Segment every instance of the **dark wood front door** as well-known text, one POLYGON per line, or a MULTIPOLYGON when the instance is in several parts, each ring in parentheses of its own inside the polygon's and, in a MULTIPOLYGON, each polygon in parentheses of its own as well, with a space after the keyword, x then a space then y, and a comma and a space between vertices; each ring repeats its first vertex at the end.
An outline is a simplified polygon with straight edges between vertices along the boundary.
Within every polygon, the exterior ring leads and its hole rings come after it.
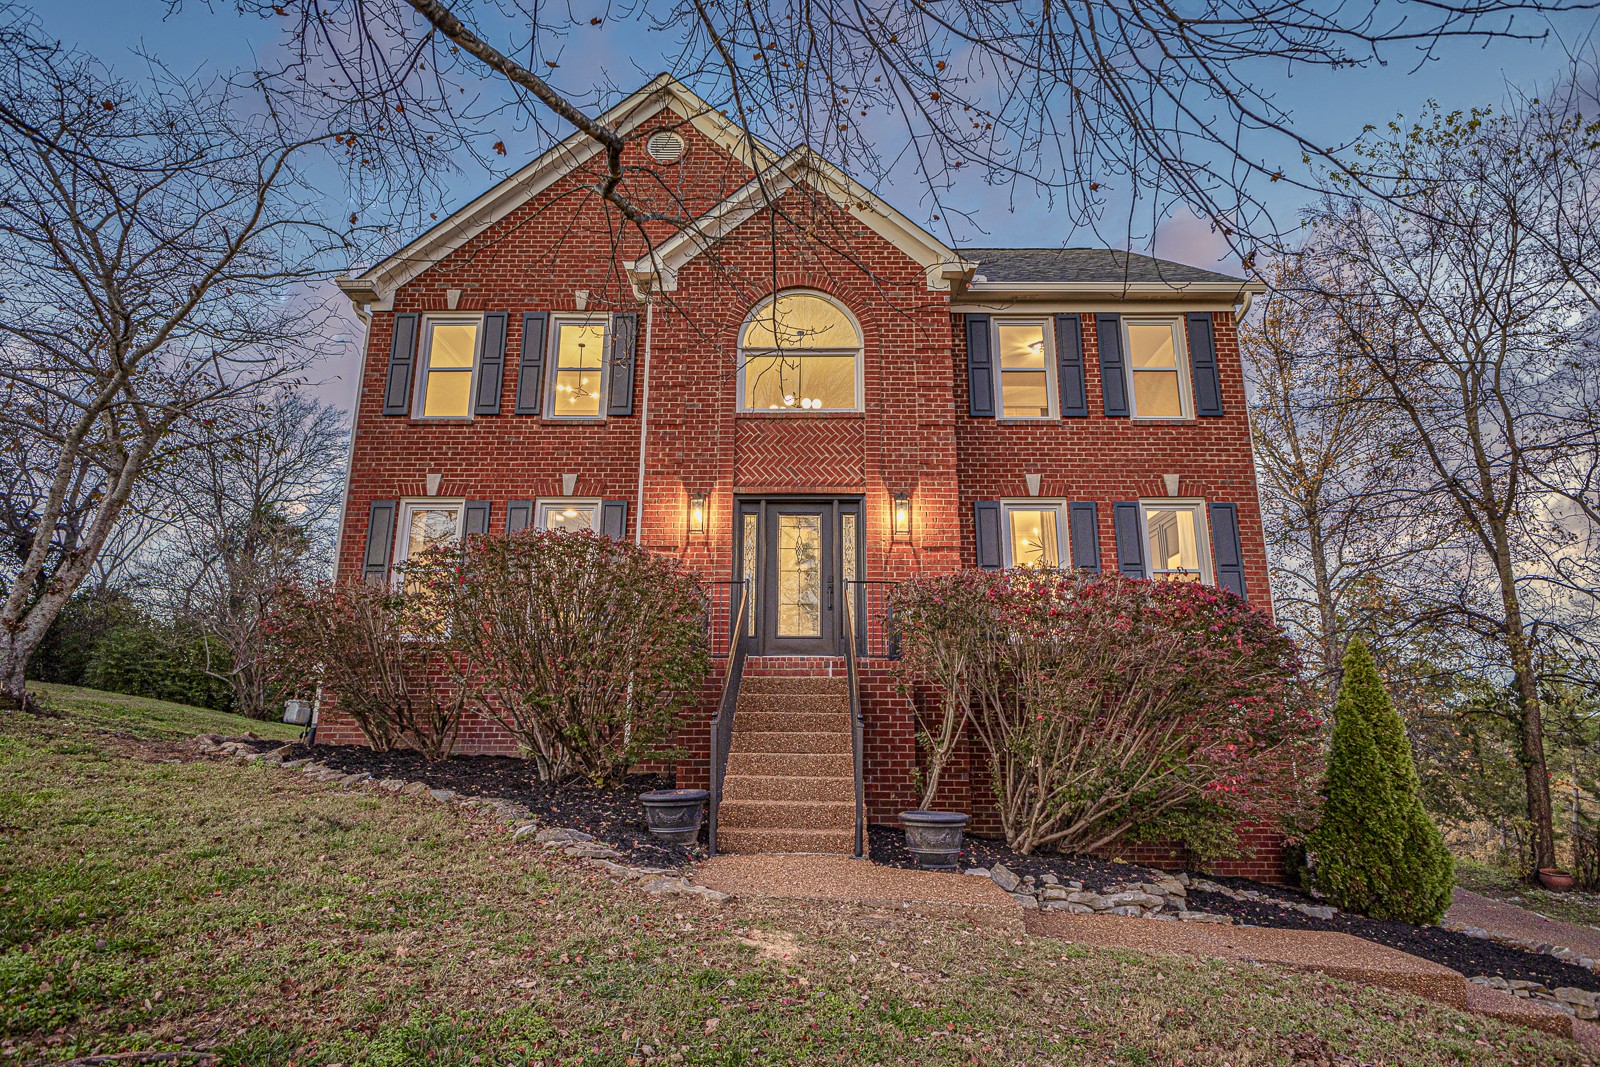
POLYGON ((844 578, 857 579, 860 566, 860 505, 858 501, 786 499, 741 501, 737 551, 742 576, 753 580, 755 651, 763 655, 842 655, 843 625, 839 615, 848 594, 844 578))

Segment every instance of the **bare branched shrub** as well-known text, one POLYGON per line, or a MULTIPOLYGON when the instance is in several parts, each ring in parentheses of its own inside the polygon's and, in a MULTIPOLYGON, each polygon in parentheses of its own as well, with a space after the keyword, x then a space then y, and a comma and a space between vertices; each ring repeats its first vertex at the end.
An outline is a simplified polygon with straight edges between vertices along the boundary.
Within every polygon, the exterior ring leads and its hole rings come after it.
POLYGON ((464 559, 453 549, 435 549, 406 566, 406 582, 435 610, 442 641, 453 651, 456 681, 527 748, 542 778, 577 773, 597 784, 615 781, 640 759, 674 755, 669 748, 680 712, 697 698, 708 668, 704 593, 681 563, 631 544, 592 534, 529 530, 504 538, 471 538, 464 559))
POLYGON ((431 607, 412 594, 359 580, 286 590, 275 605, 267 630, 275 678, 289 690, 303 691, 312 684, 320 685, 324 700, 331 698, 338 712, 350 716, 374 750, 384 752, 411 746, 431 761, 448 757, 454 744, 466 701, 465 690, 446 681, 448 649, 434 637, 418 635, 411 620, 431 607))
POLYGON ((1233 596, 1208 586, 1071 573, 1016 571, 983 575, 960 574, 905 582, 895 596, 907 671, 945 690, 943 745, 962 718, 985 752, 1007 842, 1025 853, 1044 847, 1086 852, 1121 840, 1174 840, 1201 856, 1225 854, 1235 846, 1234 828, 1244 822, 1294 828, 1313 791, 1319 722, 1305 707, 1294 646, 1277 626, 1233 596))

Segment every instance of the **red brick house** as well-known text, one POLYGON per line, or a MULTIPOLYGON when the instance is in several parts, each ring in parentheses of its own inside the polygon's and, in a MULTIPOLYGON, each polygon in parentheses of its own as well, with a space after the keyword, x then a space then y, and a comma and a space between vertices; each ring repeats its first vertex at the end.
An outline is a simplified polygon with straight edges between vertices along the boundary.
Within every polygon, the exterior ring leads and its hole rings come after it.
MULTIPOLYGON (((340 555, 340 572, 380 579, 420 547, 469 532, 497 533, 526 527, 589 528, 686 559, 719 594, 713 648, 727 656, 735 583, 748 580, 753 606, 735 657, 741 661, 719 842, 721 847, 848 851, 856 812, 847 680, 859 695, 865 812, 879 822, 916 803, 912 710, 890 683, 881 607, 889 582, 960 567, 1069 566, 1218 582, 1265 605, 1268 583, 1235 321, 1258 286, 1215 273, 1107 249, 951 248, 846 176, 803 152, 779 158, 666 75, 622 102, 607 117, 628 132, 624 166, 652 175, 652 211, 696 220, 628 223, 591 193, 603 161, 582 137, 553 149, 380 264, 339 282, 369 325, 340 555)), ((728 659, 717 658, 703 706, 685 727, 679 783, 705 785, 728 659)), ((465 727, 462 751, 513 751, 510 736, 486 719, 465 727)), ((971 811, 971 786, 955 773, 944 805, 971 811)), ((359 734, 331 713, 318 739, 359 742, 359 734)))

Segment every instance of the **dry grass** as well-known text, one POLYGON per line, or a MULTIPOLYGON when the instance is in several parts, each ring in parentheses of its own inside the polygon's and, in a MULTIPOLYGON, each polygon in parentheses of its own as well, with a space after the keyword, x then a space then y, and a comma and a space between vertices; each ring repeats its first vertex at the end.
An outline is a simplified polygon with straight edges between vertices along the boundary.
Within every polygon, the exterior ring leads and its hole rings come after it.
MULTIPOLYGON (((721 906, 646 896, 528 846, 511 844, 504 829, 432 800, 336 790, 279 770, 227 762, 167 762, 185 714, 167 705, 163 728, 137 744, 106 735, 95 707, 75 706, 63 717, 0 718, 0 1056, 13 1063, 137 1049, 209 1049, 224 1064, 411 1064, 1090 1064, 1253 1067, 1271 1064, 1581 1064, 1573 1046, 1414 1000, 1252 966, 1093 951, 895 914, 750 901, 721 906)), ((137 711, 125 706, 110 716, 123 732, 137 711)))

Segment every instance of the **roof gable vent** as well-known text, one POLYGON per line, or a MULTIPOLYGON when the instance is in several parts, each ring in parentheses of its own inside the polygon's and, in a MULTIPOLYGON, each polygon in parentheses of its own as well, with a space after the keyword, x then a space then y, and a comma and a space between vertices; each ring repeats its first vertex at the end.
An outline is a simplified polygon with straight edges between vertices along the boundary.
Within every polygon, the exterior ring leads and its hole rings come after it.
POLYGON ((657 162, 663 164, 674 164, 681 158, 685 150, 685 140, 678 134, 668 130, 662 130, 650 135, 646 145, 647 153, 657 162))

